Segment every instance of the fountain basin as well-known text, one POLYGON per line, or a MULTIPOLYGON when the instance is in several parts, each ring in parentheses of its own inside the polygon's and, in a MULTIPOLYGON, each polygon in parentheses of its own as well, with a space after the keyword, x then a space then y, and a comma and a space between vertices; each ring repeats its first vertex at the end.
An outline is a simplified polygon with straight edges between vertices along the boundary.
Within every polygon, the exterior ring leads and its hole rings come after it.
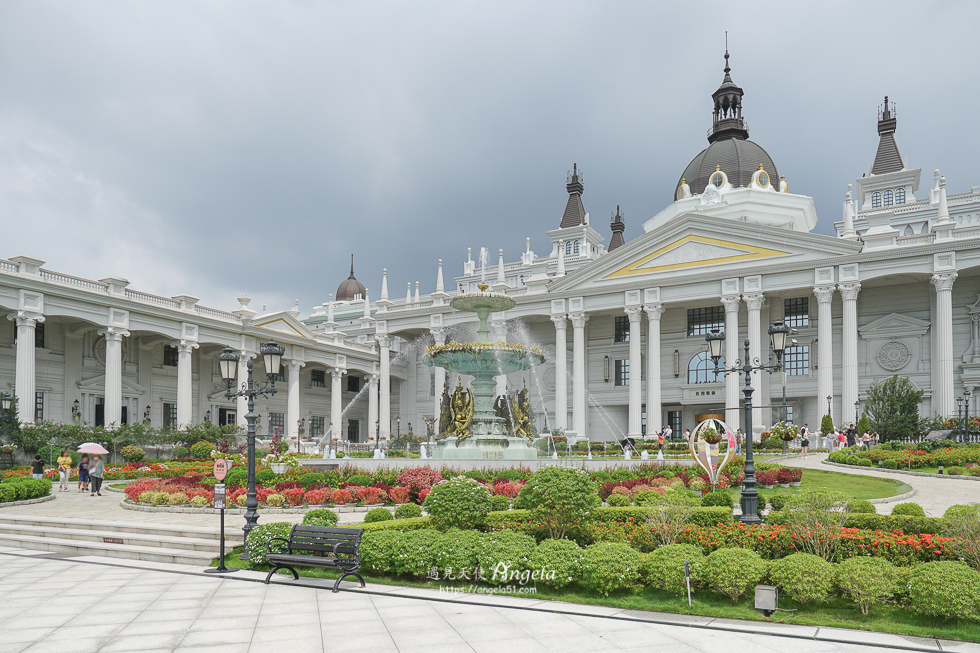
POLYGON ((462 344, 453 342, 445 345, 430 348, 423 357, 424 364, 431 366, 439 366, 456 373, 477 376, 484 374, 501 375, 529 369, 534 365, 541 365, 544 361, 543 353, 534 349, 529 350, 520 345, 511 345, 504 343, 476 343, 462 344))

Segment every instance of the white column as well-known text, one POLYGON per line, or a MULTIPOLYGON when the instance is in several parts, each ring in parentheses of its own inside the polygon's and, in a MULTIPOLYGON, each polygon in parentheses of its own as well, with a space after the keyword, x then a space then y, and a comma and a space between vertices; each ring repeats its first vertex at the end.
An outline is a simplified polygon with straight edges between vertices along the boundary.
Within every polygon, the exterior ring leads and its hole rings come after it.
MULTIPOLYGON (((193 418, 192 351, 199 346, 196 342, 183 340, 174 343, 178 353, 177 380, 177 424, 181 427, 191 425, 193 418)), ((138 419, 134 414, 132 420, 138 419)))
POLYGON ((334 430, 332 436, 333 438, 346 439, 342 423, 342 379, 347 370, 341 369, 331 369, 331 401, 330 419, 333 424, 334 430))
MULTIPOLYGON (((446 372, 445 368, 438 366, 433 366, 434 384, 433 403, 433 416, 436 427, 439 423, 441 412, 441 404, 443 389, 445 384, 446 372)), ((446 336, 446 329, 443 327, 434 327, 430 329, 436 346, 441 346, 445 344, 446 336)), ((440 267, 440 276, 441 274, 441 265, 440 267)))
POLYGON ((286 437, 297 437, 297 450, 301 449, 302 443, 299 435, 298 424, 301 414, 301 394, 300 369, 305 366, 305 362, 297 360, 289 360, 285 362, 287 370, 287 410, 285 430, 286 437))
POLYGON ((555 326, 555 421, 554 428, 564 430, 568 429, 567 365, 567 320, 565 314, 552 315, 551 319, 555 326))
POLYGON ((843 301, 842 347, 842 415, 841 424, 848 424, 852 422, 854 405, 858 398, 858 374, 857 345, 858 339, 857 310, 856 301, 862 285, 857 282, 839 284, 839 287, 843 301))
MULTIPOLYGON (((730 367, 734 365, 736 360, 740 359, 741 340, 739 336, 739 308, 741 300, 739 294, 720 298, 725 308, 725 366, 730 367)), ((733 429, 739 428, 740 422, 739 377, 736 373, 725 376, 726 391, 725 412, 725 422, 733 429)))
MULTIPOLYGON (((762 358, 761 309, 765 296, 761 293, 742 294, 747 307, 747 333, 749 340, 749 356, 752 361, 762 358)), ((772 419, 762 416, 765 409, 754 407, 752 413, 753 433, 761 433, 772 419)), ((759 391, 762 385, 762 376, 765 372, 757 371, 753 373, 752 385, 758 390, 754 396, 754 404, 769 403, 762 398, 766 395, 759 391)))
POLYGON ((573 431, 577 438, 585 438, 587 426, 586 375, 586 350, 585 327, 589 317, 584 313, 574 313, 569 315, 573 326, 573 394, 572 401, 573 423, 573 431))
MULTIPOLYGON (((814 287, 813 291, 818 303, 817 325, 818 329, 818 383, 817 404, 820 408, 820 415, 824 414, 823 406, 828 397, 832 397, 834 384, 833 371, 833 341, 832 318, 832 303, 835 290, 834 285, 814 287)), ((831 417, 833 418, 831 399, 831 417)))
POLYGON ((937 350, 935 358, 936 364, 936 372, 934 376, 936 383, 933 411, 936 416, 950 417, 955 416, 953 385, 953 344, 952 321, 952 290, 953 284, 958 275, 955 271, 932 274, 931 281, 936 290, 936 326, 935 339, 937 350))
POLYGON ((130 331, 109 327, 98 332, 105 337, 105 365, 104 386, 105 390, 104 421, 107 429, 117 429, 121 424, 122 394, 122 338, 129 335, 130 331))
POLYGON ((390 393, 390 337, 385 334, 379 334, 375 337, 379 344, 380 366, 379 414, 380 426, 379 440, 390 438, 390 406, 391 402, 390 393))
POLYGON ((378 375, 372 374, 367 376, 368 388, 368 430, 369 438, 373 438, 376 441, 378 437, 379 404, 378 395, 378 375))
POLYGON ((17 338, 15 376, 15 393, 18 403, 18 418, 21 422, 30 423, 35 423, 36 369, 35 334, 36 324, 45 320, 44 316, 39 314, 20 311, 15 315, 7 316, 16 322, 17 338))
POLYGON ((656 303, 644 307, 648 319, 647 350, 646 408, 647 420, 647 435, 653 435, 660 428, 662 421, 661 351, 661 318, 665 309, 662 304, 656 303))
POLYGON ((641 336, 642 330, 641 321, 642 309, 639 305, 625 308, 629 321, 629 370, 630 368, 628 395, 629 399, 628 416, 628 436, 638 438, 642 437, 642 361, 641 336))
MULTIPOLYGON (((252 355, 244 351, 240 353, 238 369, 237 389, 239 390, 247 383, 248 373, 248 364, 252 355)), ((238 425, 244 429, 247 429, 247 424, 246 416, 248 409, 247 398, 243 397, 237 397, 236 402, 236 417, 238 425)))

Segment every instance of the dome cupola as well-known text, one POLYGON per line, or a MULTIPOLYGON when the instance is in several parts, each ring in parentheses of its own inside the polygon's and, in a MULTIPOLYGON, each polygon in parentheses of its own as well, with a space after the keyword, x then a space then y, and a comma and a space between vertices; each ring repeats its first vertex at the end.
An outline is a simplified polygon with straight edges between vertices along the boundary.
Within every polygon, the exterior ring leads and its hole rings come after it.
POLYGON ((351 258, 350 276, 339 285, 335 296, 337 301, 351 301, 364 299, 366 292, 366 287, 356 279, 354 274, 353 257, 352 253, 351 258))

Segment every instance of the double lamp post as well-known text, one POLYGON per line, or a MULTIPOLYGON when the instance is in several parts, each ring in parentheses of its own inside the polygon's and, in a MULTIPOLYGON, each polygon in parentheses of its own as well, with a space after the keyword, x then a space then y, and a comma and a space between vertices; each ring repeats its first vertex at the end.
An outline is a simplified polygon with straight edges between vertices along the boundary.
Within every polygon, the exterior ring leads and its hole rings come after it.
POLYGON ((248 464, 245 524, 243 528, 245 539, 245 546, 241 559, 245 560, 249 559, 248 535, 258 522, 258 504, 255 483, 255 453, 256 421, 257 415, 254 411, 255 396, 276 394, 275 378, 280 368, 282 356, 285 352, 284 348, 271 341, 261 346, 259 352, 263 359, 268 381, 260 387, 256 386, 253 380, 253 365, 250 359, 246 361, 247 378, 236 392, 231 389, 236 379, 240 357, 239 353, 227 347, 217 356, 221 375, 226 383, 226 399, 241 397, 247 398, 247 412, 245 416, 247 423, 247 466, 248 464))
POLYGON ((710 355, 713 361, 715 374, 722 373, 726 376, 730 374, 742 374, 745 378, 745 383, 742 391, 744 396, 744 427, 746 435, 745 462, 744 471, 745 475, 741 497, 741 522, 752 524, 761 524, 756 486, 753 452, 752 407, 752 397, 754 389, 751 385, 751 373, 757 371, 765 371, 769 373, 782 370, 782 359, 790 329, 783 322, 776 322, 768 330, 772 350, 775 356, 775 363, 771 356, 768 362, 762 363, 759 358, 750 358, 750 341, 747 337, 744 342, 744 358, 740 361, 736 360, 731 368, 719 368, 719 363, 723 355, 723 347, 726 335, 723 330, 713 329, 706 336, 710 355))

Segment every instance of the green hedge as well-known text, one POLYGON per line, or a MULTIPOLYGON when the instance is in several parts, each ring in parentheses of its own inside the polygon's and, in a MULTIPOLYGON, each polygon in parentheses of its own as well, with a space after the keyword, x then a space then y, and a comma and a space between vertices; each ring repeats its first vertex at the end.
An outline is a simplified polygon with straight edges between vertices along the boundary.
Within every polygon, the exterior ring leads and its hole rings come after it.
POLYGON ((916 534, 929 533, 934 534, 944 532, 946 521, 941 518, 920 517, 901 515, 857 514, 851 514, 846 524, 848 528, 855 528, 888 531, 899 530, 908 534, 916 534))
POLYGON ((50 494, 52 485, 51 481, 46 479, 37 479, 26 477, 19 477, 15 479, 9 479, 0 484, 0 503, 6 502, 30 500, 47 496, 50 494))

